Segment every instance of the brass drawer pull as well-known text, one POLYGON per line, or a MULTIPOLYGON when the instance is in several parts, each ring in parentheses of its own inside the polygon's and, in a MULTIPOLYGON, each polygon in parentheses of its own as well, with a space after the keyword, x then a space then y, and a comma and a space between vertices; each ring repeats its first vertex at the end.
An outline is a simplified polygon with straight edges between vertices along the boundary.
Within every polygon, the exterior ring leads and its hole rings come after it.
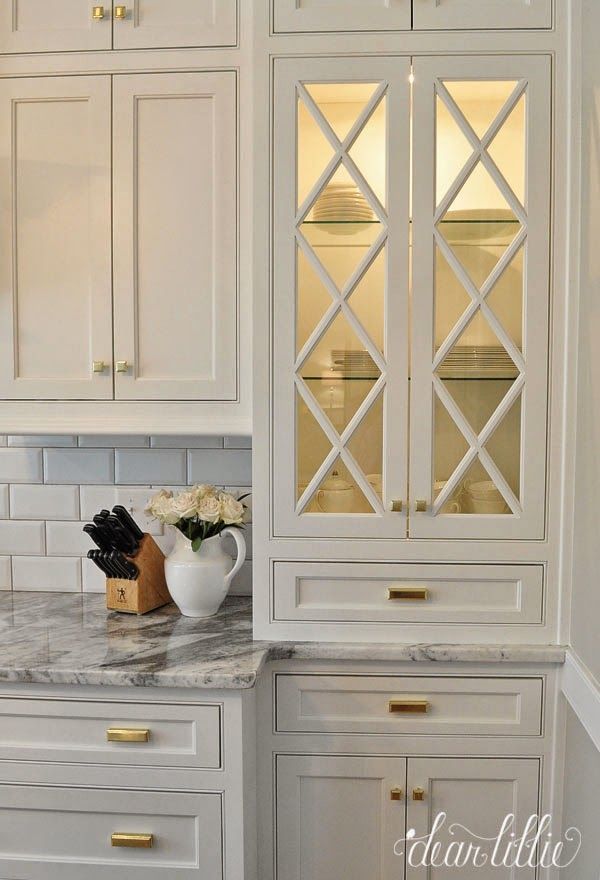
POLYGON ((388 587, 388 600, 421 600, 426 601, 429 597, 429 592, 427 588, 411 587, 388 587))
POLYGON ((425 700, 390 700, 388 704, 388 709, 390 713, 399 714, 427 714, 429 707, 429 703, 425 700))
POLYGON ((105 15, 105 11, 103 6, 93 6, 92 9, 92 19, 95 21, 100 21, 104 19, 105 15))
POLYGON ((154 836, 151 834, 142 834, 120 833, 119 832, 111 834, 111 846, 116 847, 141 848, 153 848, 154 836))
POLYGON ((398 801, 402 800, 403 792, 402 788, 392 788, 390 792, 390 799, 394 801, 398 801))
POLYGON ((403 510, 403 504, 402 500, 401 500, 395 499, 397 500, 392 500, 390 507, 391 511, 394 512, 401 513, 403 510))
POLYGON ((116 20, 125 20, 127 14, 127 10, 126 6, 122 5, 116 5, 114 11, 114 16, 116 20))
POLYGON ((427 510, 427 501, 422 499, 420 499, 416 501, 415 508, 416 512, 426 512, 427 510))
POLYGON ((413 789, 412 795, 413 801, 423 801, 425 798, 425 793, 424 789, 418 787, 413 789))
POLYGON ((150 729, 134 729, 110 728, 106 730, 107 741, 112 742, 126 742, 135 743, 148 742, 150 738, 150 729))

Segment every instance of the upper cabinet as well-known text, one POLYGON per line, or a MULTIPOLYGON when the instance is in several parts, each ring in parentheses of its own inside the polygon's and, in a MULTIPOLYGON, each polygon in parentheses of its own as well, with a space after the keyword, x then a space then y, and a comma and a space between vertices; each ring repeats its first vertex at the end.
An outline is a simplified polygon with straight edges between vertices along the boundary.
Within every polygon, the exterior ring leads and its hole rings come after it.
POLYGON ((234 71, 133 75, 107 76, 48 77, 5 79, 0 84, 0 168, 2 184, 0 247, 0 395, 7 400, 143 400, 236 401, 238 373, 237 251, 237 83, 234 71))
POLYGON ((121 4, 114 0, 108 0, 103 4, 95 4, 90 0, 7 0, 0 5, 0 53, 19 53, 121 49, 220 46, 235 46, 237 42, 237 0, 133 0, 128 4, 121 4))
POLYGON ((411 30, 411 0, 326 0, 273 0, 273 17, 274 31, 278 33, 313 32, 331 32, 389 30, 411 30))
POLYGON ((465 29, 511 29, 550 28, 552 24, 552 0, 467 0, 325 0, 273 0, 273 28, 275 33, 378 31, 465 29))

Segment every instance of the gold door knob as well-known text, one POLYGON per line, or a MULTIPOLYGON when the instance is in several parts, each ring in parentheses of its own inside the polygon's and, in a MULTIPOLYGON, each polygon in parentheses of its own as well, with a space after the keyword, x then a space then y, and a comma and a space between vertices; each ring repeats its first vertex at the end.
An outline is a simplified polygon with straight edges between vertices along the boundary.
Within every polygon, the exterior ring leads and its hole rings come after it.
POLYGON ((390 700, 388 703, 388 712, 395 714, 427 714, 429 707, 429 703, 425 700, 390 700))
POLYGON ((402 800, 403 792, 402 788, 392 788, 390 792, 390 799, 394 801, 398 801, 402 800))
POLYGON ((402 500, 395 499, 397 500, 392 500, 390 507, 391 511, 401 513, 403 509, 403 504, 402 500))
POLYGON ((112 742, 124 742, 133 743, 148 742, 150 739, 150 730, 146 729, 109 728, 106 732, 107 741, 112 742))
POLYGON ((423 788, 418 787, 413 789, 412 796, 413 801, 423 801, 425 798, 425 792, 423 788))
POLYGON ((96 360, 92 362, 92 371, 95 373, 100 373, 104 372, 107 367, 107 363, 102 360, 96 360))
POLYGON ((115 369, 117 373, 123 373, 127 372, 130 366, 129 362, 126 360, 120 360, 116 362, 115 369))
POLYGON ((426 500, 417 500, 415 506, 416 513, 417 512, 426 512, 427 508, 427 504, 426 500))
POLYGON ((92 9, 92 19, 95 21, 99 21, 104 19, 105 15, 105 11, 103 6, 94 6, 92 9))
POLYGON ((127 15, 127 10, 126 6, 122 5, 117 5, 114 9, 114 18, 117 20, 124 20, 127 15))
POLYGON ((111 834, 111 846, 116 847, 145 848, 152 848, 154 842, 154 838, 152 834, 138 834, 118 832, 111 834))

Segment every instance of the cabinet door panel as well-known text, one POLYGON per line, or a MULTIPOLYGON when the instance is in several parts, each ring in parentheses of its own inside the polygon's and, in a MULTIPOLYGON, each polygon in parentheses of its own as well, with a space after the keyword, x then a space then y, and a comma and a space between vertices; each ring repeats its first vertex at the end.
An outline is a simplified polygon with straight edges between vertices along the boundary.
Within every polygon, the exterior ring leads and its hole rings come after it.
MULTIPOLYGON (((440 842, 440 854, 435 864, 442 861, 450 842, 455 841, 449 857, 455 856, 458 843, 470 844, 481 847, 481 853, 490 856, 505 819, 510 814, 515 815, 515 829, 517 837, 522 834, 530 817, 538 813, 539 763, 537 759, 411 758, 408 762, 407 807, 407 827, 415 829, 415 838, 422 838, 430 833, 436 816, 441 813, 446 813, 445 825, 435 834, 435 840, 440 842), (414 789, 423 789, 423 800, 416 801, 411 798, 414 789), (453 835, 448 829, 455 823, 463 827, 455 827, 453 835)), ((460 868, 460 880, 535 880, 536 867, 514 868, 487 864, 476 867, 470 862, 460 868)), ((457 867, 416 866, 423 852, 423 844, 407 862, 406 880, 448 880, 457 876, 457 867)), ((505 838, 505 845, 499 849, 503 855, 507 844, 505 838)))
POLYGON ((115 359, 127 361, 127 371, 116 374, 116 399, 229 400, 236 399, 237 367, 237 330, 236 81, 234 72, 115 76, 114 87, 114 237, 115 359))
POLYGON ((274 31, 282 33, 299 32, 331 32, 387 30, 411 30, 411 0, 273 0, 274 31))
POLYGON ((415 59, 414 112, 413 303, 412 316, 410 481, 412 497, 410 535, 419 538, 540 538, 544 537, 548 336, 550 289, 550 61, 543 57, 500 57, 415 59))
POLYGON ((237 0, 133 0, 124 19, 113 20, 114 44, 115 49, 217 46, 235 46, 237 41, 237 0))
POLYGON ((476 29, 549 28, 552 24, 552 0, 475 0, 413 0, 413 28, 418 29, 476 29))
POLYGON ((345 59, 278 59, 275 70, 275 101, 273 309, 274 451, 276 480, 274 491, 275 534, 280 535, 404 537, 406 530, 405 512, 389 510, 392 501, 406 498, 408 222, 409 118, 409 59, 354 59, 350 68, 345 59))
POLYGON ((404 790, 406 763, 404 758, 341 757, 298 755, 279 755, 277 759, 277 863, 276 880, 340 880, 403 880, 403 859, 394 854, 394 844, 404 836, 405 809, 404 790), (392 789, 402 789, 401 799, 391 799, 392 789))
POLYGON ((6 0, 0 4, 0 53, 21 53, 78 50, 97 50, 110 49, 112 40, 111 25, 110 0, 105 1, 105 16, 101 19, 94 19, 92 15, 93 2, 84 0, 6 0))
POLYGON ((110 77, 53 77, 29 79, 3 80, 0 86, 1 109, 0 154, 2 182, 0 250, 0 395, 10 399, 104 399, 112 397, 111 259, 110 164, 110 77), (93 373, 92 361, 103 360, 107 366, 103 372, 93 373))

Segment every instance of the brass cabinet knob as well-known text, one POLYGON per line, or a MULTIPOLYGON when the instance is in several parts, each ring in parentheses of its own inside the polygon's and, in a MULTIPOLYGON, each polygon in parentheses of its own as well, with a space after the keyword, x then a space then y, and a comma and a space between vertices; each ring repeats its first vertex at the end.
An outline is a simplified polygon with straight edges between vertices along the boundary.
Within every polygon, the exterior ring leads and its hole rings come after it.
POLYGON ((391 511, 401 513, 403 509, 403 504, 402 500, 399 500, 395 499, 397 500, 392 500, 390 507, 391 511))
POLYGON ((416 512, 426 512, 427 508, 427 501, 421 499, 416 501, 415 508, 416 512))
POLYGON ((92 19, 95 21, 100 21, 104 19, 105 13, 104 6, 92 6, 92 19))
POLYGON ((114 9, 114 18, 117 20, 124 20, 127 15, 127 10, 126 6, 122 5, 117 5, 114 9))
POLYGON ((92 371, 95 373, 101 373, 105 371, 107 367, 106 361, 101 360, 94 360, 92 363, 92 371))
POLYGON ((154 838, 152 834, 136 834, 130 833, 116 832, 111 835, 111 846, 116 847, 145 848, 153 848, 154 838))
POLYGON ((115 369, 117 373, 123 373, 127 372, 130 366, 129 362, 126 360, 120 360, 116 362, 115 369))
POLYGON ((425 792, 423 788, 418 787, 413 789, 412 796, 413 801, 423 801, 425 798, 425 792))
POLYGON ((150 730, 144 729, 108 728, 106 732, 107 741, 112 742, 122 742, 135 743, 148 742, 150 739, 150 730))
POLYGON ((390 700, 388 703, 388 712, 395 714, 426 714, 429 709, 429 703, 425 700, 390 700))
POLYGON ((398 801, 402 800, 403 794, 403 788, 392 788, 390 792, 390 799, 394 801, 398 801))

